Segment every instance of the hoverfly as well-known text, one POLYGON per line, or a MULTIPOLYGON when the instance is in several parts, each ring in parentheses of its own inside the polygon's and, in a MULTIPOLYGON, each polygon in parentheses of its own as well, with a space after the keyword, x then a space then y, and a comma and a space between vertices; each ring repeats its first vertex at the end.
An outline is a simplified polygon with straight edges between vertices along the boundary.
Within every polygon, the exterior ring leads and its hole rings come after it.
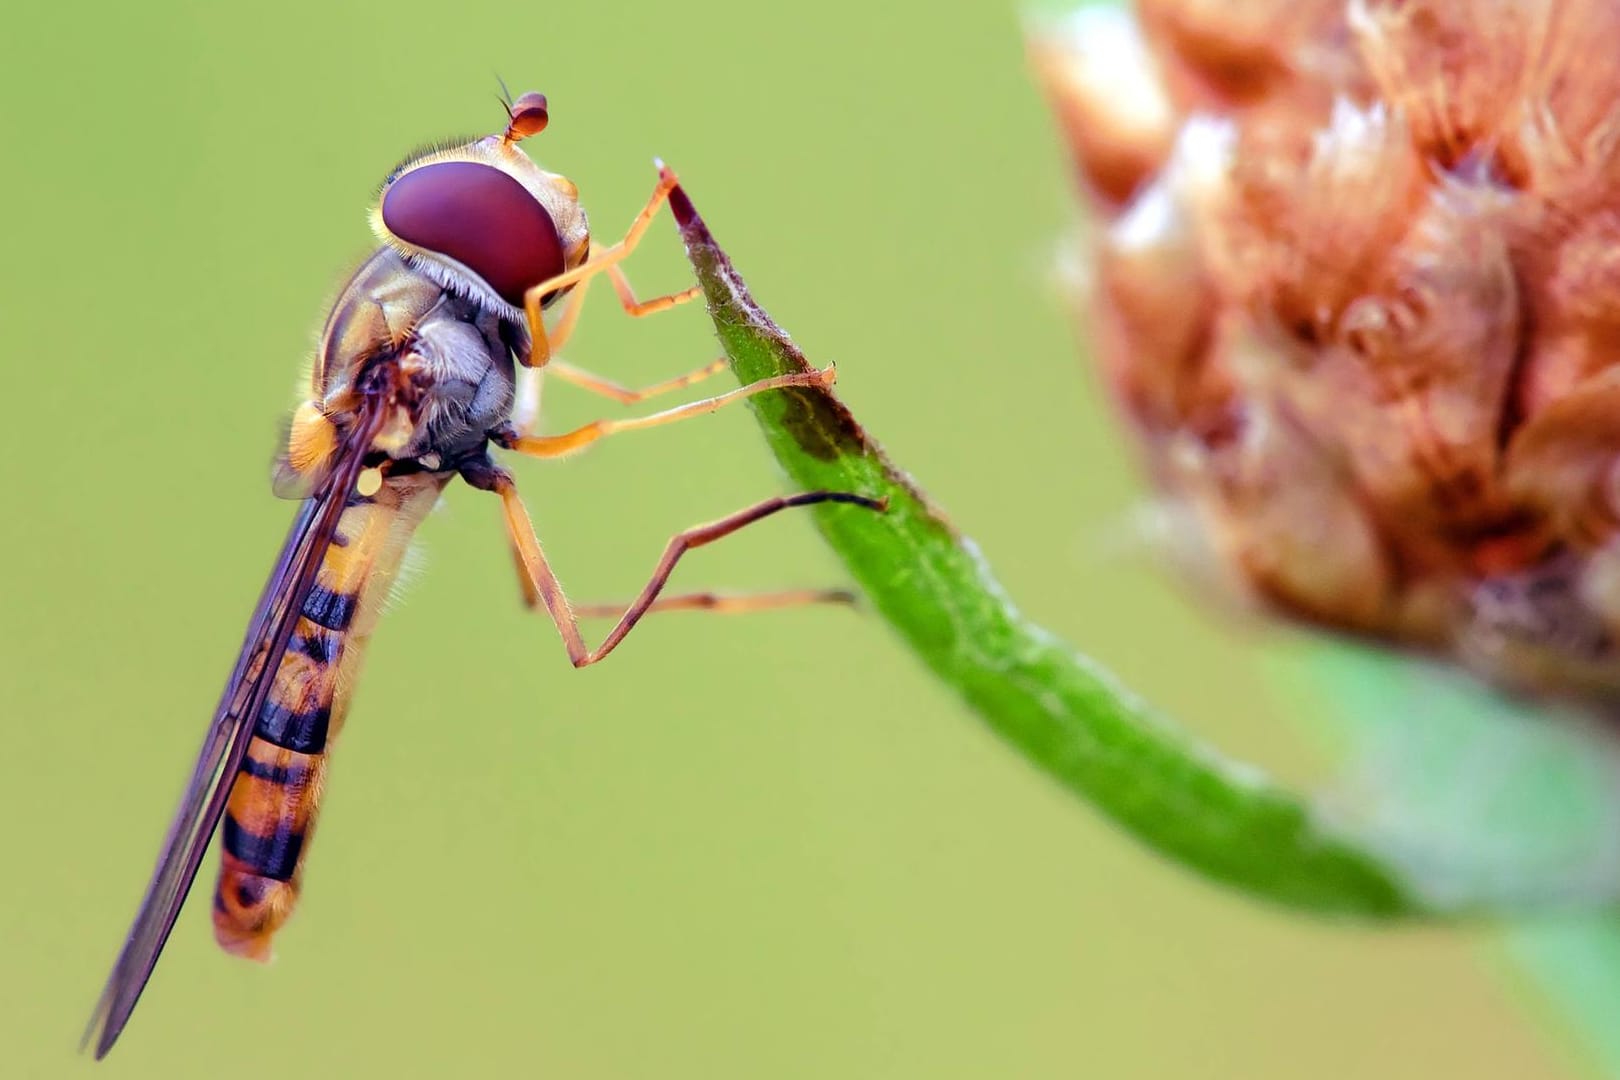
POLYGON ((881 502, 842 492, 814 491, 766 501, 672 537, 650 580, 594 651, 584 643, 576 618, 605 611, 571 606, 544 555, 510 474, 490 459, 490 444, 542 459, 573 453, 606 435, 703 414, 765 390, 828 385, 832 371, 779 376, 684 406, 629 420, 601 420, 559 436, 533 433, 542 367, 575 384, 627 403, 690 384, 723 368, 723 360, 645 390, 632 390, 551 358, 573 331, 589 281, 605 272, 627 314, 642 316, 692 299, 699 289, 639 301, 620 267, 677 183, 660 162, 657 188, 618 244, 594 244, 573 182, 537 166, 517 145, 549 122, 545 96, 529 92, 510 102, 503 131, 412 155, 387 175, 370 216, 380 244, 348 280, 328 315, 315 353, 308 398, 295 411, 277 467, 277 488, 304 498, 259 602, 130 931, 84 1036, 100 1059, 120 1036, 156 964, 217 826, 222 823, 222 862, 212 907, 216 939, 231 953, 262 960, 297 902, 307 839, 325 782, 327 755, 347 712, 354 675, 410 536, 454 477, 499 496, 526 603, 549 613, 576 668, 602 660, 651 609, 755 609, 802 602, 849 600, 847 592, 803 591, 728 598, 706 593, 657 599, 680 555, 788 507, 838 501, 881 510, 881 502), (561 301, 549 332, 541 313, 561 301))

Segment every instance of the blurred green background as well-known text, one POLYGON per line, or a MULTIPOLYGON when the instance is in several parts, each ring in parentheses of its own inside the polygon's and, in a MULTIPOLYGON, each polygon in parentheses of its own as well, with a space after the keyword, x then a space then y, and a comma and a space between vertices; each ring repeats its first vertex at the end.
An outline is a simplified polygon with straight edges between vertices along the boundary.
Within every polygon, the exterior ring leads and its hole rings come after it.
MULTIPOLYGON (((578 182, 601 236, 615 238, 651 188, 653 155, 669 159, 759 295, 817 362, 838 361, 845 399, 986 552, 1030 615, 1070 637, 1200 734, 1295 781, 1324 773, 1271 679, 1313 648, 1203 610, 1137 550, 1128 518, 1142 491, 1076 351, 1047 270, 1071 209, 1059 150, 1024 67, 1015 8, 833 2, 807 6, 405 3, 382 5, 29 5, 8 11, 0 54, 6 221, 3 297, 9 502, 0 519, 0 704, 7 722, 0 780, 7 866, 0 880, 0 1075, 85 1075, 73 1048, 128 919, 291 507, 268 495, 267 462, 325 303, 369 242, 362 212, 382 173, 417 142, 499 126, 495 76, 551 96, 553 124, 530 152, 578 182)), ((1264 910, 1157 862, 1004 750, 871 619, 837 610, 649 620, 607 664, 574 672, 549 624, 520 612, 493 498, 459 487, 424 528, 425 567, 381 626, 337 759, 302 906, 268 970, 226 958, 211 944, 205 889, 188 908, 107 1076, 538 1076, 575 1077, 1562 1076, 1580 1064, 1535 1028, 1471 931, 1373 931, 1264 910)), ((609 441, 576 462, 516 467, 555 564, 578 600, 630 596, 671 532, 781 489, 752 421, 741 412, 609 441)), ((596 296, 569 358, 627 381, 655 380, 716 355, 700 310, 626 320, 596 296)), ((833 584, 839 573, 804 520, 781 519, 691 559, 677 580, 686 587, 833 584)), ((645 293, 685 284, 673 228, 662 220, 630 271, 645 293)), ((547 402, 552 428, 615 411, 560 385, 547 402)))

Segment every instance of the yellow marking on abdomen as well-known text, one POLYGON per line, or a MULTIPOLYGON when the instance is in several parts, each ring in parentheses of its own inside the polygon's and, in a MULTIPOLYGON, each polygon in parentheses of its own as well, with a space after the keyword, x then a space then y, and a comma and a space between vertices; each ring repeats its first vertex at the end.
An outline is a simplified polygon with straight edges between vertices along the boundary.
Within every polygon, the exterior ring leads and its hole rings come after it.
POLYGON ((247 756, 232 788, 222 828, 223 859, 214 902, 215 939, 229 952, 268 961, 271 939, 296 907, 304 860, 322 796, 328 752, 345 718, 353 684, 381 607, 412 534, 436 500, 446 480, 425 473, 389 480, 375 496, 346 507, 260 712, 247 756))

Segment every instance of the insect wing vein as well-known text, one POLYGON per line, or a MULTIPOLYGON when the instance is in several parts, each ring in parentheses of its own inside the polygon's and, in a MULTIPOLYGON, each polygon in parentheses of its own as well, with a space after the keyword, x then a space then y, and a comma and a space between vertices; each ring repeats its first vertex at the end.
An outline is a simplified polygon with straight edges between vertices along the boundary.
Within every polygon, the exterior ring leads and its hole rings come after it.
POLYGON ((257 605, 238 660, 223 693, 136 916, 87 1027, 80 1049, 95 1041, 95 1058, 102 1058, 118 1038, 149 979, 216 830, 252 736, 255 719, 262 708, 290 638, 361 469, 363 455, 380 426, 385 411, 374 406, 363 410, 334 468, 300 510, 257 605))

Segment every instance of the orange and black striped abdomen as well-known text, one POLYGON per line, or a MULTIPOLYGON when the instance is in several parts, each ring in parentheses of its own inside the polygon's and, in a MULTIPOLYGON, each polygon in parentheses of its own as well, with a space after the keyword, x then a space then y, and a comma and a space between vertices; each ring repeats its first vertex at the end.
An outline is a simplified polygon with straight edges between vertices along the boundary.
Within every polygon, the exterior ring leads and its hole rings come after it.
POLYGON ((390 586, 410 537, 443 488, 443 478, 419 474, 388 481, 373 498, 356 498, 345 509, 257 719, 247 754, 233 786, 222 825, 222 865, 214 900, 214 923, 217 942, 231 953, 267 961, 273 934, 289 917, 297 901, 302 868, 324 786, 327 757, 346 713, 349 695, 382 601, 390 586))

